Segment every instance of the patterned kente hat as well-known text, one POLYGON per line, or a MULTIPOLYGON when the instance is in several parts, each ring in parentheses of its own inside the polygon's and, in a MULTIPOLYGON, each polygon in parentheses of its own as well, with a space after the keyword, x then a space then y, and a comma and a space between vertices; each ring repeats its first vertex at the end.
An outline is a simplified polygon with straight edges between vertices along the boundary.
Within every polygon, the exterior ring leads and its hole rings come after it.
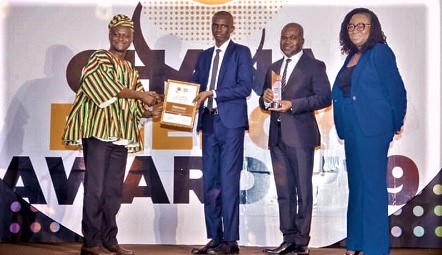
POLYGON ((134 25, 132 20, 127 16, 122 14, 118 14, 113 17, 108 26, 109 29, 111 29, 117 26, 123 26, 131 28, 133 31, 134 29, 134 25))

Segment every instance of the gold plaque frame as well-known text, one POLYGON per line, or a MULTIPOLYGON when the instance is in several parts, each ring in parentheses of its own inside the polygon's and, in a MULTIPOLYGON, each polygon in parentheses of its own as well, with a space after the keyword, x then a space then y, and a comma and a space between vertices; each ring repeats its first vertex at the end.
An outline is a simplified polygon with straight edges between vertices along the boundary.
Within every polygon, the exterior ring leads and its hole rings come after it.
POLYGON ((199 84, 174 80, 169 79, 166 86, 163 107, 160 124, 169 126, 173 126, 188 129, 192 129, 194 125, 196 112, 196 102, 193 102, 193 99, 198 95, 200 86, 199 84))

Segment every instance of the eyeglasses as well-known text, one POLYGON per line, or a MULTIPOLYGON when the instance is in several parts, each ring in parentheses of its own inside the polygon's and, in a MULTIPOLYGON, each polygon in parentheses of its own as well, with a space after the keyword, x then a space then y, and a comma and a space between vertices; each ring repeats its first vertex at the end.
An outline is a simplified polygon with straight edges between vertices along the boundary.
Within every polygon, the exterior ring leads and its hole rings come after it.
POLYGON ((366 26, 371 26, 371 24, 357 23, 359 24, 348 24, 347 27, 348 32, 353 32, 356 28, 356 30, 361 32, 365 30, 366 26))

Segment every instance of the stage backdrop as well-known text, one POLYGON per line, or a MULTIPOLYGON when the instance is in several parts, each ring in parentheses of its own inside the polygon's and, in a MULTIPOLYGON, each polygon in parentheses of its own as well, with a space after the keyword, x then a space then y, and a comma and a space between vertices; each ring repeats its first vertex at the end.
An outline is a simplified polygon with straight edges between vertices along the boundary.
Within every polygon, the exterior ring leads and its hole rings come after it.
MULTIPOLYGON (((267 142, 269 118, 258 106, 258 98, 262 91, 263 77, 268 66, 283 56, 279 48, 280 29, 289 22, 298 22, 304 27, 305 47, 326 64, 329 78, 332 84, 344 60, 338 40, 340 24, 347 12, 356 7, 365 6, 377 13, 390 46, 396 54, 398 66, 408 93, 408 109, 403 132, 395 136, 390 148, 388 170, 389 214, 396 212, 424 188, 436 175, 441 167, 440 12, 440 1, 417 0, 383 1, 361 1, 215 0, 89 1, 81 0, 59 1, 1 1, 0 10, 1 33, 0 92, 0 177, 7 186, 53 220, 81 235, 81 223, 84 167, 81 151, 64 147, 60 140, 66 118, 73 100, 81 68, 93 50, 109 48, 107 24, 113 15, 120 13, 133 17, 136 26, 134 43, 128 56, 140 73, 145 89, 163 93, 166 79, 189 80, 198 54, 213 44, 210 28, 213 12, 226 9, 236 18, 233 40, 251 48, 255 68, 253 90, 248 100, 250 129, 245 138, 244 168, 241 177, 240 236, 242 245, 277 245, 282 239, 279 228, 277 199, 267 142)), ((121 243, 194 244, 206 242, 203 206, 200 135, 195 132, 185 132, 161 127, 158 122, 149 121, 144 128, 145 151, 130 156, 126 170, 123 205, 118 215, 119 232, 117 237, 121 243)), ((347 177, 343 144, 337 137, 333 121, 332 108, 316 112, 322 135, 322 145, 316 150, 313 182, 314 188, 314 201, 311 246, 316 247, 329 245, 346 238, 347 177)), ((429 235, 442 236, 441 226, 425 229, 429 235)), ((392 235, 401 235, 400 228, 392 228, 392 235)), ((433 191, 440 196, 440 185, 433 191)), ((20 225, 9 228, 15 231, 20 225)))

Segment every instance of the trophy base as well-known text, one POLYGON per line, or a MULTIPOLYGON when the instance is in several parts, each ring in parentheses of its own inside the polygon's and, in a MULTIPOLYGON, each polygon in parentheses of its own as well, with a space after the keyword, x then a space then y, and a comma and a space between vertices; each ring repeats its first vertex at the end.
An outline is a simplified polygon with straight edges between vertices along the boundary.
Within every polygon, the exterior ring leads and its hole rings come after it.
POLYGON ((278 102, 271 102, 270 104, 270 108, 280 108, 283 106, 278 102))

